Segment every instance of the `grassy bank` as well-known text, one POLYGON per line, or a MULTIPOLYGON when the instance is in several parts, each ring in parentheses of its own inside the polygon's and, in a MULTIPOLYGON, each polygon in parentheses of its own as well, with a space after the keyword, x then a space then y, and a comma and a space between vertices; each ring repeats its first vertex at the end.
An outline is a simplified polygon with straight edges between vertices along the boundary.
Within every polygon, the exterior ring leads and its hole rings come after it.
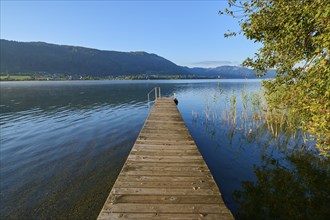
POLYGON ((24 75, 15 75, 11 76, 0 76, 0 80, 3 81, 26 81, 35 80, 32 76, 24 75))

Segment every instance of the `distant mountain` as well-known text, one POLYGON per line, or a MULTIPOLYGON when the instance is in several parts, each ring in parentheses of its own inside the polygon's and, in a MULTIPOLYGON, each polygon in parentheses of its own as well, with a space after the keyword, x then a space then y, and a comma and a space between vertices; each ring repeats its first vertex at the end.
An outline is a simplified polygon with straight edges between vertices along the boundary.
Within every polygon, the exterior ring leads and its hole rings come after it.
MULTIPOLYGON (((251 69, 245 68, 246 67, 234 66, 219 66, 221 67, 211 68, 200 68, 196 67, 196 68, 183 67, 185 70, 195 75, 197 75, 207 77, 216 77, 226 79, 238 79, 245 78, 250 79, 257 78, 256 73, 256 72, 251 69)), ((275 77, 277 71, 273 70, 269 70, 265 76, 261 77, 262 78, 271 78, 275 77)))
POLYGON ((65 74, 101 76, 100 77, 124 75, 150 75, 154 74, 165 75, 180 75, 189 74, 186 70, 170 61, 163 58, 155 54, 151 54, 144 52, 127 52, 105 51, 81 47, 50 44, 41 42, 18 42, 5 40, 1 40, 0 44, 1 52, 1 67, 0 71, 2 75, 9 73, 35 73, 37 72, 65 74))
MULTIPOLYGON (((74 75, 77 76, 108 77, 125 76, 149 76, 153 75, 162 76, 176 76, 191 78, 197 77, 208 78, 225 78, 229 79, 248 78, 256 78, 255 72, 251 69, 235 66, 224 66, 213 68, 197 68, 181 67, 170 61, 157 55, 144 52, 128 52, 106 51, 81 47, 51 44, 42 42, 21 42, 11 41, 0 39, 1 58, 0 61, 0 75, 15 74, 19 75, 48 74, 54 74, 68 76, 74 75)), ((270 70, 266 77, 275 77, 275 71, 270 70)))

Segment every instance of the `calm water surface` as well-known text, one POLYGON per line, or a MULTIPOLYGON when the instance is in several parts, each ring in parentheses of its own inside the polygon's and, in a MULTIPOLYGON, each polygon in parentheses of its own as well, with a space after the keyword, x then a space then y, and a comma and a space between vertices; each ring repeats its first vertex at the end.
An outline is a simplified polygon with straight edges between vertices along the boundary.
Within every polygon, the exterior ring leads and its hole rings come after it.
POLYGON ((257 92, 260 88, 260 80, 213 80, 209 81, 197 80, 168 80, 166 81, 97 81, 39 82, 1 82, 0 126, 1 130, 1 165, 0 170, 1 178, 0 193, 1 205, 1 219, 43 219, 51 217, 58 219, 92 219, 96 218, 149 113, 146 94, 155 86, 160 86, 163 96, 172 96, 175 92, 179 101, 179 109, 188 127, 211 171, 221 191, 226 204, 238 218, 284 219, 289 216, 324 219, 329 216, 330 198, 329 187, 330 183, 329 162, 320 159, 311 151, 301 153, 294 150, 283 149, 274 142, 267 139, 247 138, 244 129, 234 132, 213 118, 212 129, 206 117, 205 111, 215 99, 216 93, 220 98, 218 111, 221 111, 221 98, 217 92, 221 89, 229 94, 239 94, 243 88, 246 92, 257 92))

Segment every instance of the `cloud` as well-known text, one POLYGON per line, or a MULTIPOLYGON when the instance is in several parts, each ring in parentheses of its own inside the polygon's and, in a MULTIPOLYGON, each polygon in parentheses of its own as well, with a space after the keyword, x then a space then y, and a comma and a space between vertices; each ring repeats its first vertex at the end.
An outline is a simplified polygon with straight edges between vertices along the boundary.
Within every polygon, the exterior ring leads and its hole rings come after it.
POLYGON ((191 63, 190 65, 196 67, 214 67, 230 65, 231 66, 236 66, 240 65, 240 63, 236 61, 230 61, 224 60, 216 61, 212 60, 214 61, 200 61, 191 63))

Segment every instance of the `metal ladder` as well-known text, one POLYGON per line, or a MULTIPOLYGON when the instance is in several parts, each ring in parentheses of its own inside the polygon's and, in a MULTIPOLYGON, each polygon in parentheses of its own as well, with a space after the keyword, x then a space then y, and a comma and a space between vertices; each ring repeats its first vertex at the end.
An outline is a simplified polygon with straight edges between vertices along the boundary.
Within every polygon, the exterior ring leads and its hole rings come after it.
POLYGON ((156 87, 152 89, 148 94, 148 108, 150 108, 150 102, 153 102, 151 101, 150 100, 150 95, 154 90, 155 94, 155 98, 154 102, 155 101, 159 98, 161 98, 161 92, 160 87, 156 87))

